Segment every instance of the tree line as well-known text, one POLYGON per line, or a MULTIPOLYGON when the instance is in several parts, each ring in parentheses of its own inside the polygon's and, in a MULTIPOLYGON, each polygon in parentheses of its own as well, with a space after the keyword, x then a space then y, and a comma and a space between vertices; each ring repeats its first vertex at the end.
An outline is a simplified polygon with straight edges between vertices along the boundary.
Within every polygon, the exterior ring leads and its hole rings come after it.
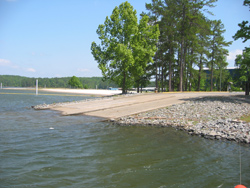
POLYGON ((227 67, 226 56, 229 52, 224 48, 231 44, 231 42, 226 42, 223 36, 224 31, 224 26, 220 20, 209 20, 205 15, 203 10, 209 7, 213 7, 216 0, 195 0, 191 1, 187 0, 167 0, 163 1, 159 0, 153 0, 151 4, 146 4, 146 8, 151 12, 149 14, 154 23, 159 25, 161 33, 158 44, 158 50, 154 59, 154 63, 152 66, 156 68, 154 72, 156 80, 156 85, 163 90, 165 85, 168 85, 168 91, 172 91, 176 88, 180 91, 188 91, 195 90, 200 91, 202 78, 204 78, 203 69, 205 67, 209 68, 210 76, 209 80, 210 84, 210 91, 214 91, 215 70, 219 70, 221 78, 225 74, 225 68, 227 67), (199 71, 195 71, 195 66, 199 71))
MULTIPOLYGON (((146 9, 150 12, 141 14, 141 19, 137 22, 136 12, 131 5, 127 2, 122 3, 119 7, 115 7, 110 17, 106 17, 104 24, 99 25, 97 31, 100 41, 99 43, 93 42, 91 46, 92 53, 102 72, 104 79, 112 80, 118 85, 123 88, 123 94, 131 86, 138 87, 144 87, 148 84, 150 80, 155 79, 155 86, 158 91, 175 91, 226 90, 228 82, 232 82, 232 78, 226 69, 228 65, 226 61, 226 57, 228 53, 227 47, 233 42, 226 41, 223 35, 225 32, 224 26, 221 20, 211 20, 204 15, 213 13, 205 10, 214 7, 215 0, 152 0, 151 3, 146 4, 146 9), (203 69, 208 68, 208 75, 203 69)), ((245 26, 246 22, 241 25, 245 26)))
MULTIPOLYGON (((46 88, 69 88, 71 87, 69 83, 69 81, 72 77, 51 78, 32 78, 20 76, 6 75, 0 75, 0 83, 2 83, 3 87, 35 87, 36 83, 36 79, 38 79, 39 85, 39 87, 46 88)), ((101 77, 80 77, 78 78, 84 89, 95 89, 96 87, 99 89, 106 89, 110 87, 116 87, 118 86, 114 83, 110 81, 103 81, 101 77)))
MULTIPOLYGON (((242 54, 237 55, 235 60, 235 64, 239 69, 240 77, 238 81, 242 83, 245 83, 245 94, 248 95, 249 95, 250 87, 250 47, 245 47, 242 54)), ((233 40, 243 39, 243 43, 250 39, 250 25, 248 20, 245 20, 238 24, 238 25, 240 28, 233 37, 235 39, 233 40)), ((250 0, 244 0, 243 6, 248 6, 250 11, 250 0)))

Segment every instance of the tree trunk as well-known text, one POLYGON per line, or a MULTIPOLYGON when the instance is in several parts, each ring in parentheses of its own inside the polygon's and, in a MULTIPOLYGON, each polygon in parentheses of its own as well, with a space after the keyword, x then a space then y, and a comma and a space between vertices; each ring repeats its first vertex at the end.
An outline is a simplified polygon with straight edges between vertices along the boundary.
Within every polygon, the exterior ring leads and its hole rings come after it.
POLYGON ((155 65, 156 66, 155 69, 156 71, 155 78, 156 76, 155 81, 155 85, 157 92, 158 90, 158 73, 157 75, 158 71, 157 59, 157 55, 156 54, 156 58, 155 65))
POLYGON ((170 55, 169 68, 169 92, 173 91, 172 90, 172 58, 171 60, 172 54, 172 48, 170 48, 170 55))
POLYGON ((183 90, 182 91, 183 81, 183 66, 184 62, 183 64, 184 60, 184 37, 182 37, 181 44, 181 51, 180 66, 180 76, 179 74, 180 78, 179 87, 179 91, 182 92, 183 90))
POLYGON ((245 95, 249 95, 249 93, 250 87, 249 89, 250 83, 250 79, 248 74, 248 81, 246 83, 245 95))
POLYGON ((180 76, 179 91, 181 91, 182 93, 183 89, 183 67, 185 63, 185 58, 184 60, 185 56, 184 57, 185 49, 184 50, 185 41, 184 35, 185 29, 185 21, 184 23, 186 16, 186 9, 185 4, 183 4, 182 11, 182 17, 181 32, 181 53, 180 68, 180 76))
POLYGON ((171 61, 170 63, 169 70, 169 92, 173 91, 172 90, 172 70, 170 69, 172 69, 171 65, 171 61))
MULTIPOLYGON (((213 91, 213 69, 214 63, 215 49, 215 35, 213 38, 213 49, 212 54, 211 67, 210 78, 211 80, 210 91, 213 91)), ((214 34, 214 31, 213 32, 214 34)))
POLYGON ((214 65, 213 60, 212 58, 212 62, 210 74, 210 80, 211 78, 210 83, 210 91, 213 91, 213 63, 214 65))
POLYGON ((162 75, 161 73, 162 79, 161 77, 162 83, 162 87, 161 92, 163 92, 164 86, 164 73, 163 62, 162 64, 162 71, 161 69, 162 75))
POLYGON ((160 71, 161 73, 160 69, 161 70, 159 65, 158 70, 159 74, 158 83, 159 81, 158 86, 158 91, 159 93, 161 88, 160 87, 161 80, 160 77, 160 71))
POLYGON ((202 53, 200 57, 199 69, 198 82, 198 86, 197 91, 200 91, 200 85, 201 79, 202 65, 202 53))
POLYGON ((191 58, 192 58, 190 63, 189 72, 189 91, 191 91, 191 81, 193 74, 192 76, 192 72, 193 58, 193 54, 194 52, 192 47, 191 52, 191 58))
POLYGON ((171 85, 172 91, 175 91, 175 76, 173 71, 173 75, 172 73, 173 77, 172 86, 171 85))
POLYGON ((123 81, 122 94, 126 94, 127 93, 126 84, 126 72, 124 72, 123 75, 123 81))
POLYGON ((191 91, 191 84, 192 86, 191 82, 192 74, 190 70, 189 75, 189 84, 188 82, 189 87, 189 91, 191 91))

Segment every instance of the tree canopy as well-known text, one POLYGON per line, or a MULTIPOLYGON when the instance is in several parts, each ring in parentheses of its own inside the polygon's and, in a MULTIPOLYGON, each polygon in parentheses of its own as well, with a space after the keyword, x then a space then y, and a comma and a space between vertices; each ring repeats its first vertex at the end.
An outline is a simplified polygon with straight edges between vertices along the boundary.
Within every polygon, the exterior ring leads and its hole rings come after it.
POLYGON ((207 83, 210 81, 210 90, 213 90, 213 86, 216 79, 214 75, 214 70, 219 68, 220 61, 225 59, 227 52, 224 47, 228 46, 230 44, 224 40, 223 34, 225 31, 220 20, 210 20, 205 17, 204 10, 208 7, 214 7, 213 3, 218 0, 152 0, 152 3, 146 4, 146 8, 150 11, 149 14, 150 18, 154 23, 159 24, 160 34, 158 46, 158 49, 154 58, 155 64, 151 66, 154 69, 153 74, 155 74, 156 86, 159 90, 163 91, 167 90, 170 91, 177 90, 182 91, 196 89, 200 91, 202 79, 206 79, 207 83), (207 66, 210 70, 210 80, 205 78, 202 69, 207 66), (199 68, 198 75, 195 67, 199 68))
POLYGON ((70 80, 68 82, 69 85, 74 88, 74 87, 79 88, 83 88, 83 86, 78 77, 74 76, 72 76, 70 80))
POLYGON ((97 33, 101 42, 100 44, 92 43, 91 48, 93 56, 98 63, 98 67, 101 69, 104 79, 110 79, 122 88, 123 93, 126 93, 129 88, 133 86, 136 82, 140 82, 141 78, 146 74, 146 68, 148 63, 153 62, 152 58, 157 50, 156 45, 159 34, 158 25, 151 26, 149 23, 149 17, 144 14, 138 24, 136 13, 132 6, 126 1, 118 7, 115 7, 110 17, 106 17, 105 23, 98 26, 97 33))
POLYGON ((249 50, 245 50, 244 49, 243 54, 241 54, 237 55, 235 61, 235 65, 239 68, 240 78, 239 77, 240 81, 247 83, 245 85, 246 88, 245 91, 246 96, 247 95, 249 95, 250 78, 250 52, 249 50))
MULTIPOLYGON (((236 59, 235 60, 235 65, 239 67, 241 75, 240 80, 244 80, 246 84, 245 87, 246 95, 249 95, 250 77, 249 77, 250 59, 250 47, 246 47, 242 55, 237 55, 236 59)), ((243 42, 245 42, 250 39, 250 28, 249 21, 241 21, 243 22, 238 24, 238 25, 240 28, 233 37, 235 39, 233 40, 238 40, 239 38, 243 39, 243 42)), ((250 9, 250 0, 244 0, 243 6, 249 6, 250 9)))
POLYGON ((212 13, 207 11, 206 7, 214 7, 215 0, 152 0, 152 3, 146 3, 146 7, 149 12, 141 14, 141 18, 139 22, 137 21, 136 12, 128 2, 122 3, 119 7, 115 7, 110 17, 106 17, 105 23, 98 26, 97 33, 101 42, 97 45, 94 41, 91 47, 92 53, 102 72, 104 78, 112 80, 123 88, 123 94, 131 86, 137 87, 137 92, 139 87, 146 86, 154 75, 155 81, 155 87, 160 91, 176 91, 209 90, 213 91, 215 86, 215 90, 220 90, 227 87, 229 77, 229 73, 225 70, 227 66, 226 57, 228 50, 224 48, 228 46, 232 43, 225 41, 223 34, 225 32, 223 23, 219 20, 210 20, 205 16, 204 12, 212 13), (209 68, 208 72, 204 71, 205 67, 209 68), (197 66, 199 70, 196 70, 197 66))
MULTIPOLYGON (((248 19, 247 21, 241 21, 243 22, 238 24, 238 25, 240 28, 233 37, 235 41, 236 40, 240 38, 244 40, 242 41, 245 42, 250 39, 250 24, 247 23, 249 23, 248 19)), ((245 6, 249 6, 250 9, 250 1, 248 0, 244 0, 244 1, 243 5, 245 6)))
MULTIPOLYGON (((70 77, 63 77, 57 78, 59 77, 54 78, 32 78, 20 76, 6 75, 0 75, 0 83, 2 83, 3 87, 35 87, 36 81, 36 79, 40 80, 39 81, 39 87, 48 88, 68 88, 69 86, 68 82, 72 78, 70 77)), ((118 86, 114 83, 108 80, 104 82, 101 77, 78 77, 78 78, 83 86, 87 86, 85 87, 95 89, 96 87, 100 89, 106 89, 110 87, 116 87, 118 86)))
POLYGON ((247 81, 249 76, 250 66, 250 51, 243 51, 243 54, 240 54, 236 56, 235 63, 236 66, 243 71, 242 74, 242 78, 241 76, 242 81, 247 81))

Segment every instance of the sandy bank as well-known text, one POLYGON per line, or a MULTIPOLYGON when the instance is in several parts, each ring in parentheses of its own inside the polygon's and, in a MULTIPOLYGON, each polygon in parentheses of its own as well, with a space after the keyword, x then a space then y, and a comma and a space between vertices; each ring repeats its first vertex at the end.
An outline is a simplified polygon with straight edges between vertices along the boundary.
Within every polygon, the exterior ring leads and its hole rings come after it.
POLYGON ((120 90, 111 90, 95 89, 69 89, 55 88, 51 89, 53 88, 49 88, 47 89, 39 89, 39 91, 55 92, 62 93, 71 93, 78 94, 95 95, 108 96, 120 94, 123 92, 120 90))

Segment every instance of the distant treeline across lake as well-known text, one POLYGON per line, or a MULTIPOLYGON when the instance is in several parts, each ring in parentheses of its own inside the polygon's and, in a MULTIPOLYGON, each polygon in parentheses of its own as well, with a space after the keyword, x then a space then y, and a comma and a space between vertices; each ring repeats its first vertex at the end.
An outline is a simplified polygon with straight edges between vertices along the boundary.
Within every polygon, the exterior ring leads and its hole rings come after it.
MULTIPOLYGON (((2 82, 2 87, 35 87, 36 83, 36 79, 38 79, 39 85, 39 87, 46 88, 68 88, 70 87, 68 83, 71 77, 49 78, 33 78, 20 76, 6 75, 0 75, 0 85, 2 82)), ((102 81, 102 77, 78 77, 80 81, 83 85, 85 89, 95 89, 96 87, 99 89, 106 89, 110 87, 118 87, 113 82, 109 81, 102 81)))

